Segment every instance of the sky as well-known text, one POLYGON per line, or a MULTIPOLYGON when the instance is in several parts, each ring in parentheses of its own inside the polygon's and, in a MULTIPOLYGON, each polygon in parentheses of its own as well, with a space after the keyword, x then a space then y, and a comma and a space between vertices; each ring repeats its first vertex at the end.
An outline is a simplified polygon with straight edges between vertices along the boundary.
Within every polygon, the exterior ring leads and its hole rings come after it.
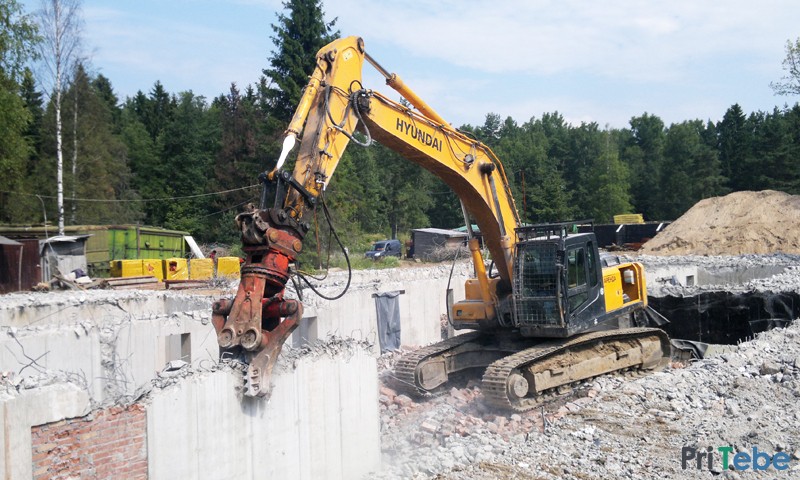
MULTIPOLYGON (((627 128, 631 118, 647 113, 660 117, 667 125, 693 119, 719 121, 730 106, 738 103, 746 113, 794 105, 800 97, 776 96, 769 85, 786 75, 782 67, 787 41, 800 37, 800 3, 796 0, 433 0, 329 0, 322 2, 327 20, 335 20, 341 36, 362 36, 369 54, 389 71, 398 73, 417 94, 453 125, 482 125, 488 112, 523 122, 557 111, 570 123, 595 122, 602 127, 627 128)), ((93 72, 107 76, 120 99, 151 90, 157 80, 171 93, 189 90, 210 100, 229 91, 232 81, 241 88, 257 82, 273 51, 272 28, 283 8, 280 0, 83 0, 83 44, 93 72)), ((369 65, 365 64, 364 86, 397 98, 369 65)), ((40 0, 21 1, 28 12, 38 9, 40 0)))

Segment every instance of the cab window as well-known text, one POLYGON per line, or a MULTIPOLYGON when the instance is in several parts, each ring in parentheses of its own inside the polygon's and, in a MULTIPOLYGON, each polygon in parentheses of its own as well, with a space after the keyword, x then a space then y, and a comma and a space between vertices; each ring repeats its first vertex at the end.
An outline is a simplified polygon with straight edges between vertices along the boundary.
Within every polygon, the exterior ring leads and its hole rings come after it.
POLYGON ((598 261, 596 257, 596 250, 594 247, 592 242, 587 242, 587 268, 589 277, 588 279, 591 287, 597 286, 598 280, 597 269, 598 261))
POLYGON ((585 249, 582 247, 569 250, 567 255, 568 259, 568 287, 573 288, 586 285, 586 264, 585 249))
POLYGON ((574 247, 567 251, 567 263, 568 301, 570 311, 573 311, 588 300, 587 278, 586 271, 587 262, 586 257, 586 250, 584 246, 574 247))

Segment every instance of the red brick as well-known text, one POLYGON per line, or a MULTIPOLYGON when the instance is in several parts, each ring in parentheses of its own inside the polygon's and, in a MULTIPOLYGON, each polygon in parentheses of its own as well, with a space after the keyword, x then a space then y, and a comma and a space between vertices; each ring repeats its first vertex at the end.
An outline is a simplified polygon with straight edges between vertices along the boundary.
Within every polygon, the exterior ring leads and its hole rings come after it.
POLYGON ((74 477, 81 478, 147 478, 146 421, 146 408, 137 405, 130 408, 113 407, 104 411, 98 411, 84 418, 64 420, 31 428, 32 442, 32 465, 37 479, 74 477))

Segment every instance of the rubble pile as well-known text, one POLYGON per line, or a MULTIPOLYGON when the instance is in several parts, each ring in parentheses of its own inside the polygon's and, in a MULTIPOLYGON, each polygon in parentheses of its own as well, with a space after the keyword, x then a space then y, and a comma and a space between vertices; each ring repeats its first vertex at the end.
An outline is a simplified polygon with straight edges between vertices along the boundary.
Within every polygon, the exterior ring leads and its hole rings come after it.
POLYGON ((739 272, 752 274, 759 271, 768 272, 762 278, 753 278, 743 281, 713 282, 688 286, 648 280, 648 295, 657 297, 669 295, 678 296, 691 296, 702 292, 721 291, 736 293, 759 291, 784 292, 800 292, 800 255, 794 254, 775 253, 771 254, 753 254, 736 256, 714 255, 703 256, 699 255, 669 256, 643 255, 623 255, 623 260, 641 262, 644 266, 646 272, 652 272, 662 268, 671 269, 679 269, 686 266, 696 267, 698 270, 712 273, 719 277, 725 277, 724 272, 739 272))
POLYGON ((705 199, 696 204, 683 215, 643 246, 640 253, 656 255, 734 255, 781 252, 800 254, 800 230, 790 227, 800 222, 800 197, 772 190, 735 192, 725 196, 705 199))
POLYGON ((297 361, 304 358, 316 358, 324 356, 346 360, 353 356, 358 351, 369 352, 374 346, 368 341, 331 335, 325 338, 315 341, 296 348, 286 344, 283 347, 276 363, 275 372, 289 372, 296 368, 297 361))
MULTIPOLYGON (((580 386, 570 395, 545 403, 541 410, 519 414, 491 411, 483 405, 479 387, 455 388, 443 396, 416 401, 385 386, 380 391, 383 450, 386 468, 376 478, 453 479, 519 478, 523 479, 694 478, 710 471, 682 470, 681 453, 683 446, 703 449, 730 446, 734 452, 750 452, 754 446, 764 453, 786 452, 791 458, 785 479, 800 475, 800 321, 781 329, 774 329, 719 356, 632 379, 621 375, 598 377, 580 386)), ((747 472, 747 476, 732 470, 723 472, 719 455, 710 472, 729 478, 749 478, 754 473, 771 478, 778 472, 747 472)))

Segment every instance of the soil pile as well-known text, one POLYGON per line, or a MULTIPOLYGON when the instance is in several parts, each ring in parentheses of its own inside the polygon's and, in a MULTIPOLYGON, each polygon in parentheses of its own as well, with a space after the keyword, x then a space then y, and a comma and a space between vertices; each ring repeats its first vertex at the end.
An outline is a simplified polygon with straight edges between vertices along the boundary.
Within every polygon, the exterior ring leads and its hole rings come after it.
POLYGON ((736 192, 725 196, 706 199, 699 202, 655 237, 644 245, 640 252, 644 254, 661 255, 727 255, 785 253, 800 254, 800 231, 797 227, 800 223, 800 197, 770 190, 756 192, 750 191, 736 192))

